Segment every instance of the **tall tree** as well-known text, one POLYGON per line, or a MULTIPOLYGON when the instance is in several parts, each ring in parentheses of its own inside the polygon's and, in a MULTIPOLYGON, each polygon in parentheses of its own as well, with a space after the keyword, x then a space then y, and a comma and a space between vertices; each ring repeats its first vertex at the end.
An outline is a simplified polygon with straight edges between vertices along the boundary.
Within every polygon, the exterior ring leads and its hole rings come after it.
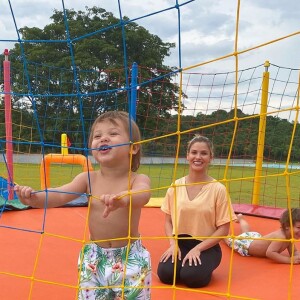
MULTIPOLYGON (((149 89, 149 84, 141 85, 138 96, 138 123, 143 128, 151 127, 148 116, 159 118, 163 123, 171 116, 170 111, 178 105, 178 86, 172 82, 171 76, 164 76, 175 70, 163 64, 165 57, 170 55, 170 48, 175 47, 173 43, 164 42, 157 36, 125 17, 121 21, 111 13, 99 7, 86 8, 86 12, 70 10, 62 11, 55 10, 51 18, 52 22, 42 29, 25 27, 20 29, 20 33, 24 42, 16 45, 11 51, 13 92, 17 95, 14 98, 14 106, 24 110, 24 103, 20 104, 20 99, 28 98, 32 103, 36 112, 36 121, 43 139, 52 143, 59 143, 61 131, 69 131, 78 141, 78 146, 82 146, 81 136, 87 133, 91 123, 98 114, 106 110, 117 109, 128 110, 128 103, 130 87, 130 69, 133 62, 143 66, 139 71, 139 78, 145 81, 163 76, 163 80, 153 81, 149 89)), ((36 140, 41 139, 36 131, 36 140)), ((26 113, 33 114, 27 107, 26 113)), ((145 131, 145 137, 151 134, 145 131)))

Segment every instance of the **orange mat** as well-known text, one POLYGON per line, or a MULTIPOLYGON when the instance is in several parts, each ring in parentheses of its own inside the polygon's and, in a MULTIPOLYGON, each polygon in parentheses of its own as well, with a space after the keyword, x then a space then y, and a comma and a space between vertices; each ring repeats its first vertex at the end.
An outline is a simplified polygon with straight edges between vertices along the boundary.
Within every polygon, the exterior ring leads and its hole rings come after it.
MULTIPOLYGON (((77 274, 77 258, 82 245, 86 220, 87 207, 64 208, 48 209, 45 216, 43 209, 34 209, 22 211, 3 212, 0 222, 0 300, 21 300, 25 299, 40 300, 74 300, 76 296, 77 274)), ((144 208, 142 212, 140 232, 143 238, 143 243, 148 249, 152 256, 153 277, 152 294, 152 300, 161 300, 176 299, 181 300, 194 299, 259 299, 264 300, 299 299, 300 287, 298 280, 300 276, 300 266, 281 265, 264 258, 242 257, 235 253, 231 257, 231 250, 222 242, 223 257, 220 267, 214 272, 211 284, 206 288, 191 290, 181 286, 175 287, 164 285, 158 281, 156 270, 160 255, 167 247, 168 241, 156 237, 164 237, 164 216, 159 208, 144 208)), ((277 220, 246 216, 253 229, 264 233, 277 228, 279 224, 277 220)), ((238 234, 237 224, 234 224, 236 234, 238 234)))

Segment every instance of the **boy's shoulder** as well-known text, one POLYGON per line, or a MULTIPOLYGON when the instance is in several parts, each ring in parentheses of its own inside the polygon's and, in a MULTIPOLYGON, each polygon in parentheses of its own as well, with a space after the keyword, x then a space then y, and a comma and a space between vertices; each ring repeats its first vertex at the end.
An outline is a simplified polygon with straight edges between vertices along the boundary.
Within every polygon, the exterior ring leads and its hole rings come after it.
POLYGON ((132 172, 132 177, 134 178, 138 178, 136 177, 141 178, 150 178, 148 175, 141 173, 132 172))
POLYGON ((287 238, 284 232, 280 229, 273 231, 263 237, 267 238, 281 239, 285 239, 287 238))
POLYGON ((82 177, 96 176, 96 175, 98 172, 94 170, 90 171, 84 171, 78 174, 77 176, 82 177))
POLYGON ((88 183, 90 179, 91 180, 95 179, 97 177, 97 173, 99 172, 95 171, 84 171, 82 172, 75 176, 76 177, 72 180, 76 182, 81 181, 81 182, 83 181, 87 183, 88 183))
POLYGON ((132 185, 136 182, 145 182, 150 183, 150 178, 149 176, 145 174, 137 173, 133 172, 132 174, 131 172, 131 185, 132 185))

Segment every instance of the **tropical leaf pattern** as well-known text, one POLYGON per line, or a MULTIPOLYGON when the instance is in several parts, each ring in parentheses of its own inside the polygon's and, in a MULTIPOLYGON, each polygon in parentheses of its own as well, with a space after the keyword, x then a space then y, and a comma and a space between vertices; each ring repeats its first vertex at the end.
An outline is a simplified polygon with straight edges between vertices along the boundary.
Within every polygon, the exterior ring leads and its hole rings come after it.
POLYGON ((78 264, 80 272, 80 289, 78 299, 83 300, 89 299, 90 300, 150 300, 151 296, 151 265, 150 254, 143 246, 139 239, 130 245, 129 252, 126 247, 118 248, 102 248, 94 243, 87 244, 82 249, 78 264))

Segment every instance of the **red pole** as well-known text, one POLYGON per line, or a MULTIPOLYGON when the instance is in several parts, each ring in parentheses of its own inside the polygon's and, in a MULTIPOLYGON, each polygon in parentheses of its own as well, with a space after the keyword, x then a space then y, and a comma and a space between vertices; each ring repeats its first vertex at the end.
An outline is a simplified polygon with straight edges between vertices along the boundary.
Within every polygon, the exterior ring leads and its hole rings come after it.
POLYGON ((8 170, 7 183, 8 195, 8 199, 11 200, 14 198, 13 183, 13 155, 12 132, 12 127, 11 104, 11 95, 10 72, 10 61, 8 60, 9 52, 6 48, 4 52, 5 58, 3 62, 4 80, 4 95, 5 117, 6 139, 6 157, 8 170))

